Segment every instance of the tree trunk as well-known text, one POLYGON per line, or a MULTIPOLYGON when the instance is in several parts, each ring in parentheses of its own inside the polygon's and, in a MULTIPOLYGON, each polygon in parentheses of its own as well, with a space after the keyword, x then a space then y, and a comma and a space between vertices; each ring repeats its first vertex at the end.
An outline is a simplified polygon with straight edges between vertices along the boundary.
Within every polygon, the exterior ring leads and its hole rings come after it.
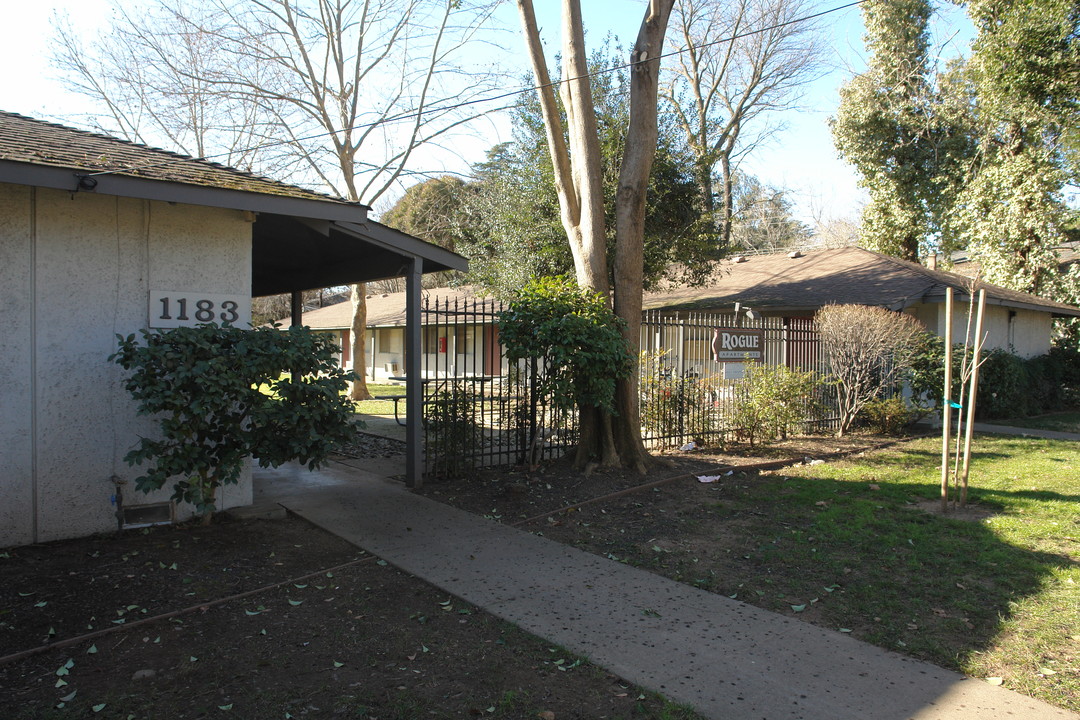
POLYGON ((366 330, 367 320, 366 297, 366 285, 361 283, 351 286, 351 301, 353 312, 351 335, 351 349, 353 369, 355 376, 350 394, 351 400, 358 401, 371 399, 371 394, 367 387, 366 372, 366 330))
MULTIPOLYGON (((647 188, 657 142, 657 102, 660 62, 667 23, 675 0, 651 0, 631 55, 630 117, 616 200, 616 245, 614 311, 625 323, 624 337, 632 350, 639 348, 642 306, 644 225, 647 188)), ((639 373, 636 364, 633 373, 617 382, 615 403, 617 413, 612 422, 615 445, 623 466, 644 471, 649 458, 642 441, 638 398, 639 373)))
POLYGON ((729 152, 723 152, 720 159, 722 178, 722 193, 723 191, 721 226, 721 246, 725 248, 730 247, 733 221, 733 209, 734 183, 729 152))
POLYGON ((608 288, 606 262, 604 213, 599 144, 578 0, 565 0, 563 13, 564 59, 564 79, 560 86, 567 122, 564 128, 539 35, 532 0, 517 0, 529 55, 537 81, 539 98, 560 206, 562 224, 567 234, 575 266, 576 279, 580 286, 606 293, 608 288))

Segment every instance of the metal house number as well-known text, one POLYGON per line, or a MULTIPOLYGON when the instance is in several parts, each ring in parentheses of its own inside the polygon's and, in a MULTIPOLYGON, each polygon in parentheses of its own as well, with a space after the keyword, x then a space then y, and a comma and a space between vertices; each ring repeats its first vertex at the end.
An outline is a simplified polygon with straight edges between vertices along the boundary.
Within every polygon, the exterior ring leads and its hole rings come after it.
POLYGON ((235 326, 245 326, 250 323, 250 300, 245 296, 169 291, 151 291, 149 301, 148 326, 152 328, 173 328, 207 323, 228 324, 235 326))

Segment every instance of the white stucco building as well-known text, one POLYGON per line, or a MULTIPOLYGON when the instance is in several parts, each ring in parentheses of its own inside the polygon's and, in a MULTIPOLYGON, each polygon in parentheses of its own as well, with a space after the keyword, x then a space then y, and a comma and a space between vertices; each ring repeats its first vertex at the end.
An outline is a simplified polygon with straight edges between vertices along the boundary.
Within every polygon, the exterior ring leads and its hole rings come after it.
MULTIPOLYGON (((155 432, 153 419, 136 416, 135 405, 122 386, 123 370, 107 358, 117 349, 116 336, 137 333, 140 329, 216 320, 250 322, 250 297, 407 275, 419 298, 419 272, 466 268, 461 257, 368 220, 365 207, 206 162, 8 113, 0 113, 0 301, 7 323, 0 340, 0 547, 86 535, 145 520, 182 519, 191 509, 171 506, 171 487, 147 496, 133 488, 139 472, 122 460, 140 436, 155 432), (119 494, 125 511, 116 513, 119 494)), ((239 483, 220 490, 219 509, 251 503, 250 470, 239 483)))

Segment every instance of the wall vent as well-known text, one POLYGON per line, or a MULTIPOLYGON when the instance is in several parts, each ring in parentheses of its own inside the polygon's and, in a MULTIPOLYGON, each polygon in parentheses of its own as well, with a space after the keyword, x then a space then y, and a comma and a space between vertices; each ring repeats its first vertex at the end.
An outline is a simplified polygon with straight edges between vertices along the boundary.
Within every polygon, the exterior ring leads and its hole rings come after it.
POLYGON ((137 528, 155 525, 172 524, 174 517, 173 506, 171 502, 158 503, 130 506, 124 506, 123 511, 124 528, 137 528))

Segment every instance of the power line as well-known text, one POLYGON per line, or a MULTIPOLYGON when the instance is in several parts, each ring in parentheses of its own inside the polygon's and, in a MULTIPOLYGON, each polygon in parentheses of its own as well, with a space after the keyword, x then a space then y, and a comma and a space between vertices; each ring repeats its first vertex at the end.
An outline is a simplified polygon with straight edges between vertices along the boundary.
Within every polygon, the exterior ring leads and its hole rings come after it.
MULTIPOLYGON (((639 61, 633 61, 573 77, 516 89, 492 96, 459 102, 443 106, 436 105, 427 109, 411 110, 384 118, 374 122, 355 125, 352 129, 362 129, 399 122, 405 120, 415 120, 426 114, 447 112, 476 105, 496 102, 550 87, 556 87, 561 83, 602 76, 648 62, 659 62, 664 59, 677 56, 688 51, 684 48, 639 61)), ((818 19, 825 16, 861 5, 870 0, 854 0, 846 4, 807 15, 701 44, 695 47, 702 48, 730 43, 741 39, 818 19)), ((246 148, 191 159, 198 161, 212 162, 214 158, 226 157, 232 154, 253 152, 259 150, 304 142, 336 135, 338 131, 325 131, 288 140, 271 141, 246 148)), ((111 175, 123 172, 161 167, 168 163, 162 162, 142 165, 125 169, 114 169, 90 173, 91 176, 111 175)))

